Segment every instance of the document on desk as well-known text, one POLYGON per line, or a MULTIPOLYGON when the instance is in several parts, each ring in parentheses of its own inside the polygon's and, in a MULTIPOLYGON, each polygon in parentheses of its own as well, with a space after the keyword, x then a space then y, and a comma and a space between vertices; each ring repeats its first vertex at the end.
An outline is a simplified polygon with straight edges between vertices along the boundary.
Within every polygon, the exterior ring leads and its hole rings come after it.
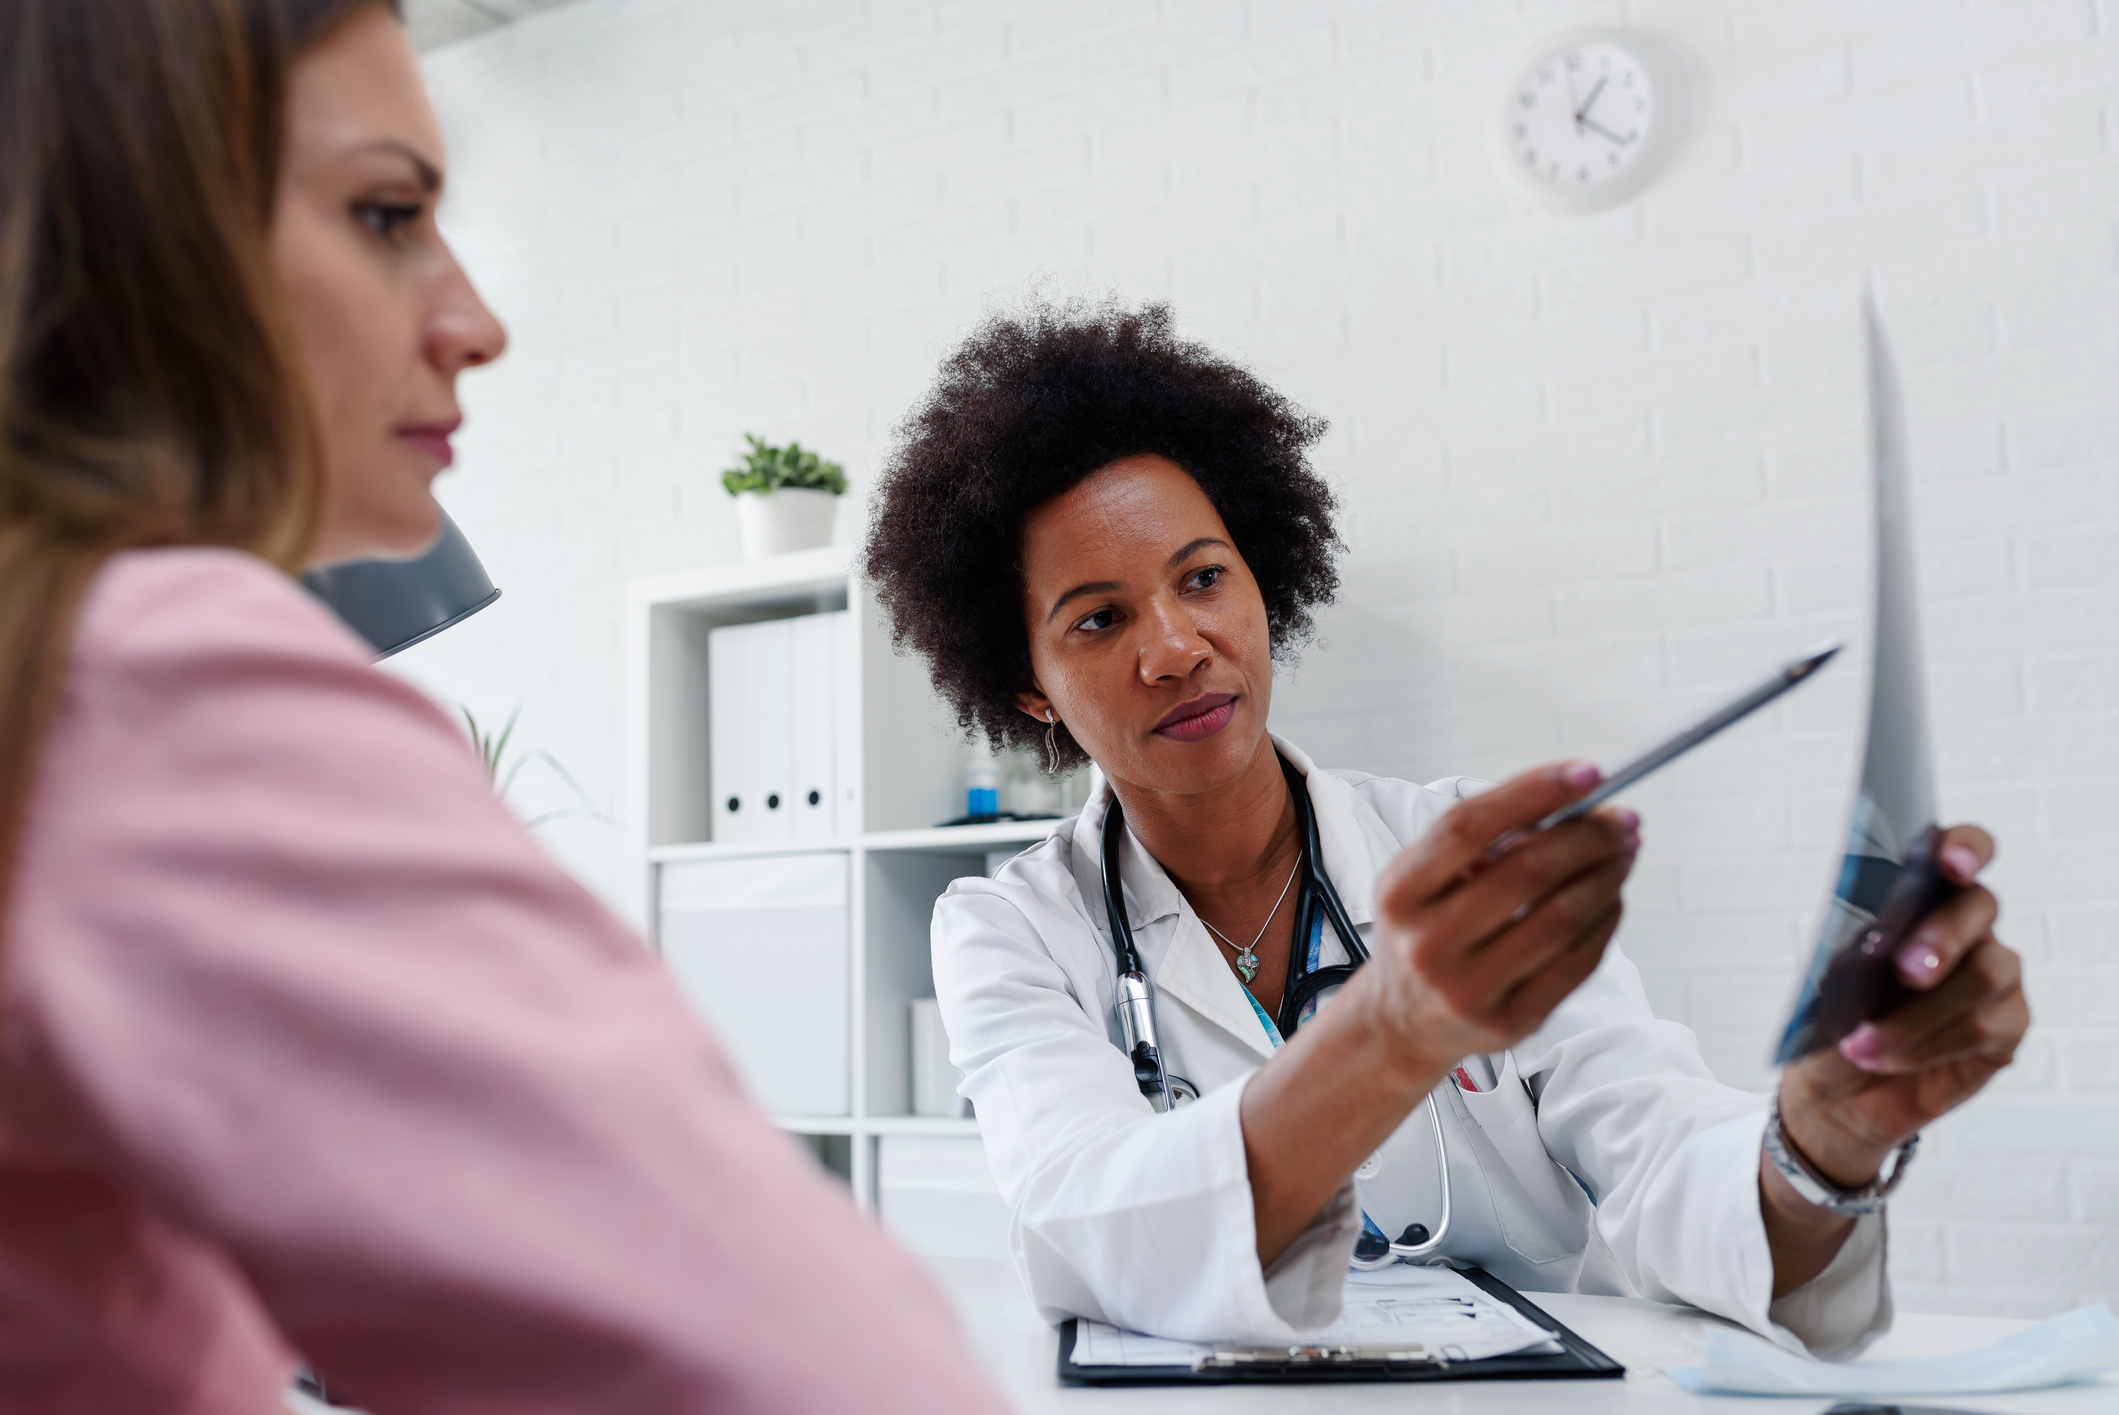
MULTIPOLYGON (((1418 1348, 1453 1363, 1522 1354, 1551 1354, 1563 1350, 1555 1334, 1534 1324, 1528 1317, 1494 1298, 1451 1269, 1401 1265, 1348 1275, 1341 1318, 1328 1327, 1300 1334, 1301 1344, 1315 1346, 1418 1348)), ((1217 1345, 1153 1337, 1084 1319, 1077 1324, 1072 1359, 1079 1366, 1192 1366, 1215 1355, 1217 1345)))

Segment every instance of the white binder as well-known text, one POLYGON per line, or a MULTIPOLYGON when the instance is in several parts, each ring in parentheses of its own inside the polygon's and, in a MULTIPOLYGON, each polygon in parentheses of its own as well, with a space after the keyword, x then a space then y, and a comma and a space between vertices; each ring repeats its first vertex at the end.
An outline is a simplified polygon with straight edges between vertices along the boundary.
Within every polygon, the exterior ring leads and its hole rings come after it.
POLYGON ((792 756, 791 663, 794 620, 781 619, 745 626, 755 637, 751 650, 754 681, 748 696, 751 712, 749 726, 752 741, 747 745, 755 757, 761 812, 755 824, 755 840, 786 841, 795 838, 794 779, 792 756))
POLYGON ((842 838, 857 835, 864 830, 861 789, 860 696, 860 668, 856 658, 855 625, 851 611, 831 615, 832 658, 835 666, 833 724, 836 790, 835 833, 842 838))
POLYGON ((838 835, 838 733, 835 726, 840 715, 842 669, 837 655, 844 636, 838 630, 846 612, 805 615, 790 621, 790 681, 793 837, 800 840, 827 840, 838 835))
POLYGON ((724 843, 829 840, 859 832, 860 818, 853 735, 858 728, 850 614, 839 611, 716 628, 709 633, 710 759, 714 841, 724 843))
POLYGON ((761 814, 751 718, 755 686, 751 650, 755 640, 753 624, 717 628, 709 632, 709 755, 712 814, 711 839, 718 843, 738 843, 758 839, 757 822, 761 814))
POLYGON ((850 1052, 849 861, 843 852, 740 860, 667 862, 659 867, 659 940, 663 959, 680 990, 721 1040, 760 1106, 779 1115, 844 1115, 850 1112, 850 1052))

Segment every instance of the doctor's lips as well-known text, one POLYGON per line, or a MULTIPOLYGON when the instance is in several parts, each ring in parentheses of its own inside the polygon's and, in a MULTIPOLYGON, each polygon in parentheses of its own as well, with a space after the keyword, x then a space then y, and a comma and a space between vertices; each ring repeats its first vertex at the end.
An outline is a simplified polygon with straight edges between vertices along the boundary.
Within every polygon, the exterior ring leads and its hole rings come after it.
POLYGON ((463 423, 459 416, 425 423, 403 425, 394 429, 395 435, 409 442, 434 459, 445 469, 453 465, 453 450, 450 439, 463 423))
POLYGON ((1223 730, 1233 716, 1233 705, 1238 695, 1228 693, 1207 693, 1183 703, 1162 718, 1152 730, 1158 735, 1184 742, 1200 741, 1223 730))

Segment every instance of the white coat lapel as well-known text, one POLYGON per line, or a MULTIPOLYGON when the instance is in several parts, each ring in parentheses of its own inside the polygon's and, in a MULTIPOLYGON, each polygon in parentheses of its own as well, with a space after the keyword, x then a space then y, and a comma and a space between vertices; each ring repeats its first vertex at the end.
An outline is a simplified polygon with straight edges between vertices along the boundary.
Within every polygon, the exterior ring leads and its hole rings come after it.
MULTIPOLYGON (((1354 925, 1361 928, 1374 922, 1374 893, 1377 876, 1402 847, 1382 819, 1344 778, 1317 768, 1305 752, 1276 736, 1273 743, 1306 780, 1323 857, 1322 863, 1354 925)), ((1325 962, 1345 960, 1331 958, 1336 943, 1328 927, 1325 962)))
MULTIPOLYGON (((1173 881, 1128 829, 1119 854, 1122 897, 1135 942, 1156 992, 1182 1004, 1265 1058, 1274 1050, 1243 987, 1173 881)), ((1111 796, 1100 774, 1075 828, 1076 882, 1100 923, 1103 919, 1101 852, 1102 827, 1111 796)), ((1159 1011, 1157 1021, 1167 1031, 1168 1021, 1159 1011)))
POLYGON ((1167 939, 1159 965, 1151 965, 1158 992, 1179 1001, 1236 1038, 1262 1058, 1270 1057, 1274 1048, 1242 984, 1198 918, 1158 866, 1136 847, 1135 853, 1177 896, 1178 909, 1157 922, 1155 929, 1167 939))

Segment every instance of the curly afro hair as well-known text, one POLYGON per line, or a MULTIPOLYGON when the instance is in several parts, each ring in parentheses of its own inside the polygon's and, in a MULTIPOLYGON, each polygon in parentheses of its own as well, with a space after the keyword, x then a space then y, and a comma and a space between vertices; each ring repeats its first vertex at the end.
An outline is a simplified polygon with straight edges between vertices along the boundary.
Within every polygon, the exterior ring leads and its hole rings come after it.
MULTIPOLYGON (((897 430, 897 443, 881 474, 862 564, 892 622, 894 643, 926 657, 936 689, 957 711, 959 724, 999 747, 1040 745, 1045 729, 1018 709, 1016 695, 1033 682, 1022 600, 1021 534, 1028 513, 1117 459, 1142 453, 1164 456, 1193 476, 1218 511, 1262 590, 1275 658, 1286 660, 1310 638, 1313 608, 1331 601, 1337 589, 1335 497, 1305 455, 1328 427, 1231 361, 1175 334, 1169 306, 1155 302, 1133 309, 1108 299, 1060 303, 1034 299, 1018 312, 992 315, 943 363, 936 385, 897 430)), ((1062 763, 1076 767, 1089 759, 1061 727, 1062 763)))

